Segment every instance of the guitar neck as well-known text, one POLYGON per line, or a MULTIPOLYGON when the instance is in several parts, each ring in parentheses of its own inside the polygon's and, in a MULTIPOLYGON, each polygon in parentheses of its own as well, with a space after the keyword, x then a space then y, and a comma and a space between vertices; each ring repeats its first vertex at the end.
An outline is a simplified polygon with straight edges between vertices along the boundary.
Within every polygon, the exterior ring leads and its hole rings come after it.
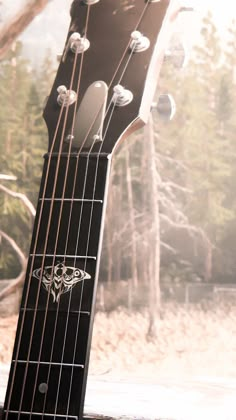
POLYGON ((74 0, 71 9, 71 23, 59 68, 44 113, 49 136, 48 153, 46 157, 28 265, 4 410, 4 420, 36 420, 43 416, 49 420, 76 420, 82 418, 95 302, 95 296, 101 248, 103 225, 111 157, 120 143, 129 134, 146 123, 150 112, 159 74, 173 23, 180 9, 180 1, 170 0, 74 0))
POLYGON ((110 161, 109 156, 104 154, 85 154, 78 155, 46 156, 28 265, 11 368, 10 379, 4 409, 4 418, 14 419, 22 416, 26 419, 43 415, 60 419, 65 418, 70 419, 81 418, 84 400, 93 322, 97 281, 101 248, 102 235, 110 161), (75 182, 65 184, 65 179, 75 180, 75 182))

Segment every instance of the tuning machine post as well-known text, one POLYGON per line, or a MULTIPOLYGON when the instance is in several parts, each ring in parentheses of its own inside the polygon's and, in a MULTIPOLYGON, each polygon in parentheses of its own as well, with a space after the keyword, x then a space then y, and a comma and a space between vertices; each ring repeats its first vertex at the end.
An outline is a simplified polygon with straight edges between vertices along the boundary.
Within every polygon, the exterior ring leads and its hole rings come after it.
POLYGON ((57 96, 57 101, 60 106, 69 106, 76 102, 77 98, 77 95, 75 91, 67 89, 66 86, 62 85, 57 88, 58 98, 57 96))
POLYGON ((62 60, 64 62, 66 58, 69 51, 71 51, 75 54, 82 54, 89 49, 90 45, 90 41, 85 37, 81 36, 81 34, 77 32, 73 32, 70 36, 65 49, 62 60))

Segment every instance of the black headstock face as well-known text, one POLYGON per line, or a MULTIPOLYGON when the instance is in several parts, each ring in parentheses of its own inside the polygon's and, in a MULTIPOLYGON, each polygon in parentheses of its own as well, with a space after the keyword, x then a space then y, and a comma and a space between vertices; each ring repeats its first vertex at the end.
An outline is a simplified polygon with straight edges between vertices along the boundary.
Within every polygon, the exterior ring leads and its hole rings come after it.
MULTIPOLYGON (((142 125, 147 121, 161 66, 165 49, 171 32, 171 26, 176 10, 176 6, 168 0, 153 1, 149 0, 74 0, 71 9, 71 23, 65 49, 51 93, 45 109, 44 116, 49 131, 49 150, 56 152, 77 152, 91 150, 112 153, 119 141, 132 130, 142 125), (88 88, 97 81, 102 81, 106 93, 103 100, 94 105, 93 92, 85 99, 85 104, 81 105, 88 88), (84 132, 91 130, 91 126, 95 124, 92 134, 93 141, 76 140, 80 135, 80 124, 82 123, 84 132), (136 40, 137 32, 133 35, 134 30, 145 36, 139 52, 137 45, 139 41, 136 40), (129 92, 121 92, 117 88, 114 98, 114 89, 119 84, 129 92), (125 94, 124 102, 119 99, 125 94), (82 39, 82 45, 78 36, 78 32, 82 39)), ((96 100, 96 91, 94 95, 96 100)))

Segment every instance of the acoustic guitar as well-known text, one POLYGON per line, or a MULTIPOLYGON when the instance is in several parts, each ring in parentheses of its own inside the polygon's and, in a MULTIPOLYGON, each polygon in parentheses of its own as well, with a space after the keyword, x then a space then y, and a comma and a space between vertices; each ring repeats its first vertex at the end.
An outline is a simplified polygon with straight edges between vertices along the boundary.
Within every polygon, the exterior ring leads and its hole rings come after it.
POLYGON ((112 157, 118 144, 132 132, 147 122, 171 28, 180 8, 179 4, 166 0, 74 0, 71 9, 71 22, 67 39, 53 87, 44 111, 44 117, 48 130, 49 143, 45 159, 27 270, 3 414, 3 420, 82 420, 94 313, 109 176, 112 157))

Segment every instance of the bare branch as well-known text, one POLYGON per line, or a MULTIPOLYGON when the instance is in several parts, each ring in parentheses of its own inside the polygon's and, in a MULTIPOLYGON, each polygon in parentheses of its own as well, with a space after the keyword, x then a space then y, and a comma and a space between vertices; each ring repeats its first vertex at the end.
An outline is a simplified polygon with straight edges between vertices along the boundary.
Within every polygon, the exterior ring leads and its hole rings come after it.
POLYGON ((188 188, 186 188, 182 186, 171 181, 166 181, 168 182, 164 182, 161 184, 161 188, 163 189, 167 189, 167 190, 171 188, 176 189, 183 192, 187 193, 191 193, 192 195, 193 191, 188 188))
POLYGON ((19 276, 15 279, 11 280, 9 280, 10 284, 0 292, 0 301, 4 300, 5 298, 17 290, 18 290, 21 285, 23 285, 23 284, 25 277, 25 269, 23 272, 23 269, 19 276))
MULTIPOLYGON (((164 194, 160 194, 159 196, 159 200, 161 204, 168 212, 172 212, 172 214, 175 218, 177 220, 177 224, 181 224, 186 223, 187 225, 188 221, 187 216, 179 209, 177 207, 172 200, 169 200, 164 194)), ((170 218, 169 220, 171 220, 170 218)), ((175 223, 174 221, 173 223, 175 223)))
POLYGON ((17 255, 22 267, 24 267, 25 266, 26 258, 24 254, 16 243, 13 238, 12 238, 4 232, 1 229, 0 231, 0 237, 3 237, 10 245, 13 249, 17 255))
POLYGON ((33 217, 35 217, 36 211, 33 205, 29 199, 28 200, 27 196, 21 193, 15 192, 0 184, 0 190, 13 197, 16 198, 20 199, 24 204, 25 206, 33 217))
POLYGON ((12 44, 16 39, 31 22, 45 7, 48 4, 49 0, 32 0, 27 2, 21 10, 12 18, 10 22, 8 22, 1 28, 0 33, 0 58, 1 60, 10 48, 12 44))
POLYGON ((19 286, 23 283, 26 269, 27 259, 19 247, 16 243, 13 238, 12 238, 4 232, 0 230, 0 237, 2 237, 8 242, 15 252, 16 253, 19 260, 22 268, 20 273, 18 277, 14 279, 12 279, 12 283, 4 289, 3 290, 0 294, 0 301, 2 300, 9 295, 19 288, 19 286))
POLYGON ((190 232, 198 234, 200 233, 202 237, 207 239, 209 243, 209 241, 206 235, 202 229, 193 225, 185 223, 179 223, 172 220, 166 215, 164 214, 160 214, 160 216, 161 220, 165 221, 169 225, 175 228, 180 229, 184 229, 190 232))
POLYGON ((17 177, 16 177, 12 175, 0 174, 0 180, 8 180, 13 181, 17 180, 17 177))
POLYGON ((158 160, 159 161, 163 160, 168 162, 169 163, 173 164, 174 166, 179 167, 182 169, 186 170, 188 169, 185 164, 181 161, 170 157, 166 155, 159 153, 156 152, 156 157, 158 160))
POLYGON ((160 241, 160 243, 161 247, 162 247, 168 250, 169 251, 170 251, 175 254, 177 254, 177 250, 172 247, 168 244, 162 241, 160 241))

